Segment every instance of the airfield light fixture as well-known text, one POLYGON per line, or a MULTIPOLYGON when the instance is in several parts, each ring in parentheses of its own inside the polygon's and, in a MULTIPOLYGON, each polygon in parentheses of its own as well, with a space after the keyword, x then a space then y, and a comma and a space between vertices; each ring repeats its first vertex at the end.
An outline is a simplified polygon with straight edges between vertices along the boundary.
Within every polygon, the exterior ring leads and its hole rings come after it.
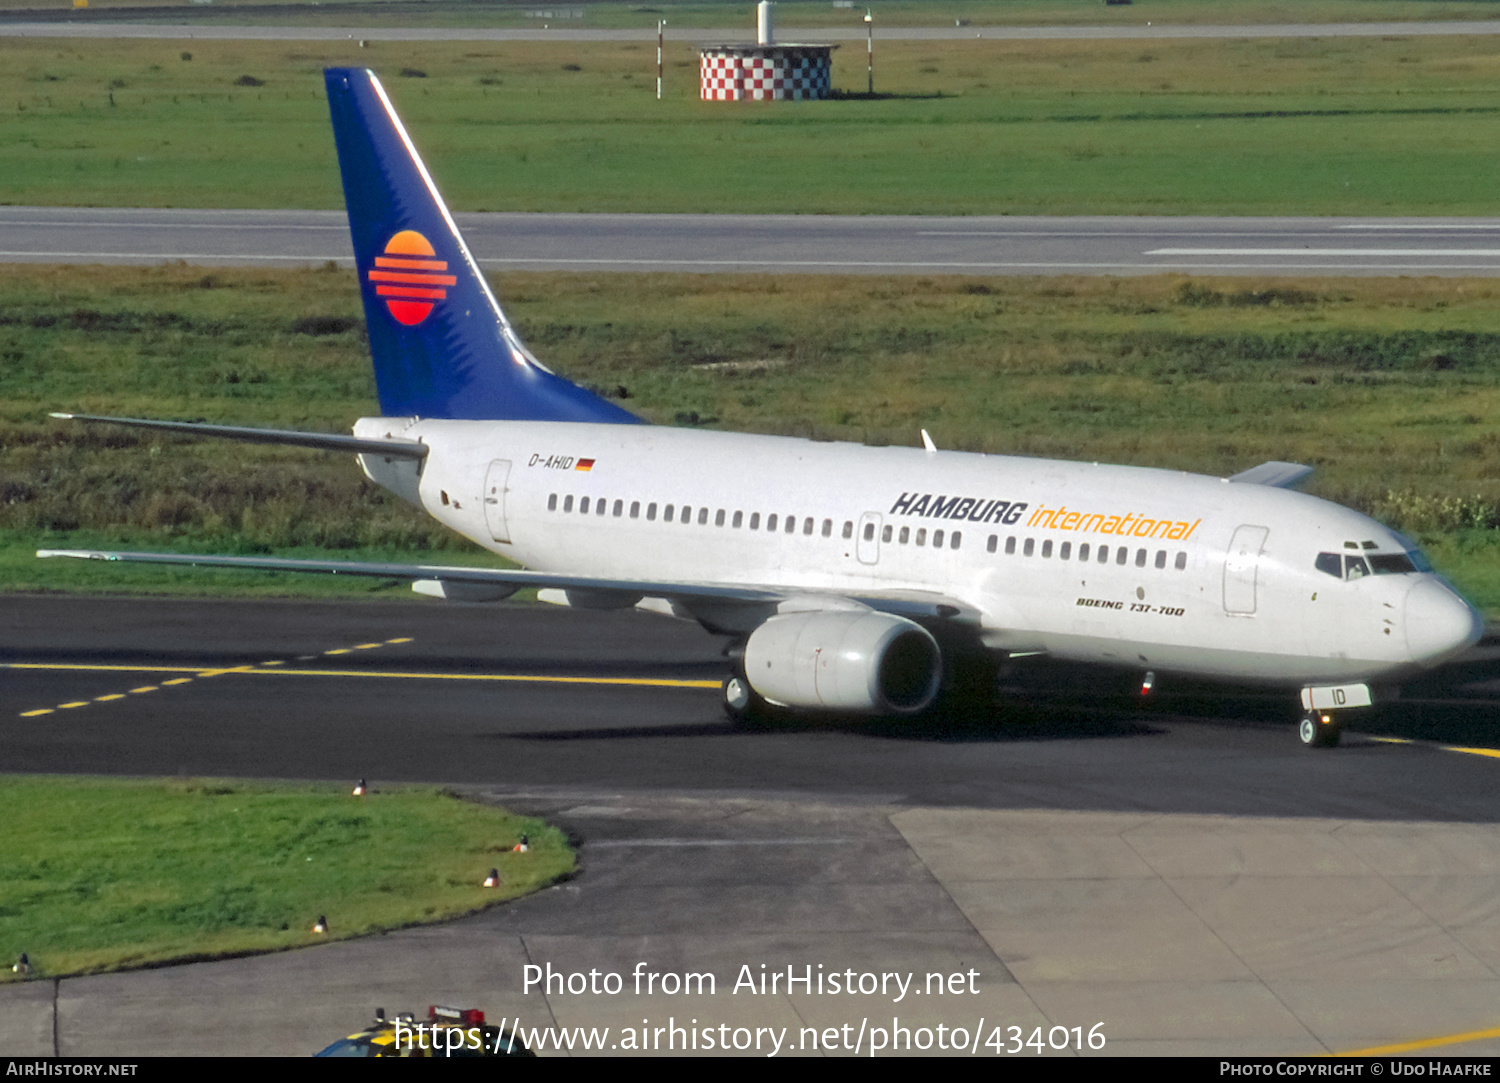
POLYGON ((868 95, 873 95, 873 18, 871 9, 867 9, 864 19, 867 29, 867 77, 868 81, 867 90, 868 95))

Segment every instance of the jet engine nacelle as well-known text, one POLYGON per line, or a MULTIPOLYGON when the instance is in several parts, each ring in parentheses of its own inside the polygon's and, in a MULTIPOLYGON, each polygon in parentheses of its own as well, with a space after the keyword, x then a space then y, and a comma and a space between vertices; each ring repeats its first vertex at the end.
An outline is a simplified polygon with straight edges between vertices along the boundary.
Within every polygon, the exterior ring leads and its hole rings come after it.
POLYGON ((787 707, 884 714, 913 714, 926 708, 936 698, 942 675, 941 653, 934 637, 919 624, 898 616, 868 610, 799 612, 772 617, 755 629, 747 642, 744 660, 746 675, 751 687, 768 701, 787 707))

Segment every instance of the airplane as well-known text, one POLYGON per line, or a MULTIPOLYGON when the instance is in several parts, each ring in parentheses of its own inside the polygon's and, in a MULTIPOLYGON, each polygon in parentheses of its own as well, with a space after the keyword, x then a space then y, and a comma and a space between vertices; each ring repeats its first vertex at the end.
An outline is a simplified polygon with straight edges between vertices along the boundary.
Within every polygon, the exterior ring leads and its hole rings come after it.
POLYGON ((417 593, 460 602, 496 601, 533 586, 542 600, 588 609, 640 608, 692 620, 732 641, 722 703, 733 719, 781 711, 906 717, 930 710, 967 659, 1044 657, 1138 672, 1144 693, 1164 674, 1281 688, 1301 695, 1300 741, 1315 748, 1336 745, 1350 709, 1371 705, 1377 689, 1433 667, 1478 641, 1484 621, 1408 540, 1358 512, 1293 490, 1312 468, 1273 461, 1225 478, 1169 470, 939 450, 924 430, 922 448, 884 447, 656 426, 546 368, 524 345, 486 281, 382 85, 369 69, 332 68, 325 77, 382 414, 357 420, 351 436, 66 413, 55 417, 180 433, 353 452, 367 477, 524 570, 81 550, 40 550, 37 556, 410 578, 417 593))

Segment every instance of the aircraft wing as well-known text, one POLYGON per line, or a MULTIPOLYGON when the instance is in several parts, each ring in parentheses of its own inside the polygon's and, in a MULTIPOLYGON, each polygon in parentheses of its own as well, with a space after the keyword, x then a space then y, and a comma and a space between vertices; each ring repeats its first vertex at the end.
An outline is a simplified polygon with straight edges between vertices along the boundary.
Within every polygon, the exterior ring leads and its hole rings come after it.
POLYGON ((518 589, 533 588, 567 591, 586 607, 612 608, 632 606, 642 598, 659 598, 679 603, 712 623, 726 626, 739 622, 714 619, 713 610, 749 608, 762 611, 756 622, 790 602, 793 609, 869 608, 913 619, 957 619, 977 623, 979 614, 973 607, 952 599, 924 591, 896 591, 873 595, 834 595, 797 588, 699 582, 616 579, 525 570, 280 558, 92 550, 43 550, 36 551, 39 558, 71 558, 130 563, 314 573, 421 581, 458 589, 421 591, 455 600, 497 600, 518 589))
POLYGON ((432 580, 449 583, 521 589, 530 587, 615 593, 629 595, 751 603, 774 603, 789 597, 789 592, 764 588, 722 584, 622 580, 522 570, 278 558, 92 550, 43 550, 36 551, 39 558, 65 557, 118 562, 316 573, 395 579, 432 580))
POLYGON ((1281 461, 1268 461, 1257 466, 1228 477, 1227 482, 1256 484, 1274 487, 1287 488, 1294 486, 1314 472, 1314 468, 1306 465, 1281 461))

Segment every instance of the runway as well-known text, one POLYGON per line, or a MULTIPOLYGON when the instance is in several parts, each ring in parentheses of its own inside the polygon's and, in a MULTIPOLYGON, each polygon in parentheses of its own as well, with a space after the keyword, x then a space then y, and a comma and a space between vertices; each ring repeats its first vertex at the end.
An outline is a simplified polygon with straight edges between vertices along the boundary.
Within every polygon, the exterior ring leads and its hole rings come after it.
MULTIPOLYGON (((68 9, 30 10, 0 16, 0 37, 114 38, 317 41, 359 39, 378 41, 530 41, 597 42, 655 41, 654 27, 623 29, 553 28, 539 16, 535 28, 270 25, 279 12, 269 8, 237 10, 233 17, 244 21, 259 16, 257 23, 233 25, 222 21, 223 13, 210 10, 198 12, 182 8, 116 8, 82 12, 68 9)), ((1230 25, 1192 24, 980 27, 964 25, 925 27, 875 26, 874 36, 877 41, 998 40, 1123 40, 1455 36, 1500 34, 1500 20, 1436 20, 1419 22, 1376 22, 1230 25)), ((867 28, 853 19, 845 25, 811 28, 782 28, 781 37, 807 41, 865 41, 867 28)), ((663 35, 670 41, 752 41, 747 29, 667 27, 663 35)), ((396 5, 379 5, 390 12, 396 5)))
POLYGON ((1048 1053, 1092 1056, 1056 1028, 1104 1026, 1105 1052, 1269 1055, 1350 1051, 1444 1039, 1431 1053, 1500 1053, 1500 920, 1495 756, 1474 751, 1493 730, 1495 660, 1486 655, 1414 692, 1415 701, 1366 721, 1331 755, 1301 749, 1281 705, 1261 699, 1166 698, 1145 712, 1093 692, 1088 703, 1020 699, 988 720, 936 729, 919 723, 805 723, 737 731, 718 712, 719 642, 691 626, 644 614, 408 603, 210 602, 15 596, 0 598, 0 756, 9 771, 337 778, 446 783, 553 818, 579 839, 583 874, 539 896, 453 924, 278 956, 61 981, 0 987, 0 1049, 13 1054, 306 1053, 362 1021, 376 1003, 394 1011, 452 998, 537 1026, 622 1028, 675 1019, 800 1035, 789 1053, 846 1053, 859 1027, 938 1029, 1052 1035, 1048 1053), (759 997, 729 992, 743 965, 845 972, 968 975, 976 989, 904 1000, 796 989, 759 997), (718 975, 716 996, 523 994, 520 967, 545 960, 561 970, 628 972, 637 964, 718 975), (201 1012, 238 1021, 228 1030, 198 1025, 201 1012), (831 1047, 815 1035, 850 1027, 831 1047))
MULTIPOLYGON (((735 272, 794 274, 1128 275, 1170 273, 1238 275, 1425 275, 1492 276, 1500 272, 1500 218, 1462 219, 1095 217, 938 217, 552 214, 462 214, 455 216, 481 265, 488 270, 735 272)), ((298 266, 353 262, 343 212, 0 207, 0 260, 12 262, 298 266)))

